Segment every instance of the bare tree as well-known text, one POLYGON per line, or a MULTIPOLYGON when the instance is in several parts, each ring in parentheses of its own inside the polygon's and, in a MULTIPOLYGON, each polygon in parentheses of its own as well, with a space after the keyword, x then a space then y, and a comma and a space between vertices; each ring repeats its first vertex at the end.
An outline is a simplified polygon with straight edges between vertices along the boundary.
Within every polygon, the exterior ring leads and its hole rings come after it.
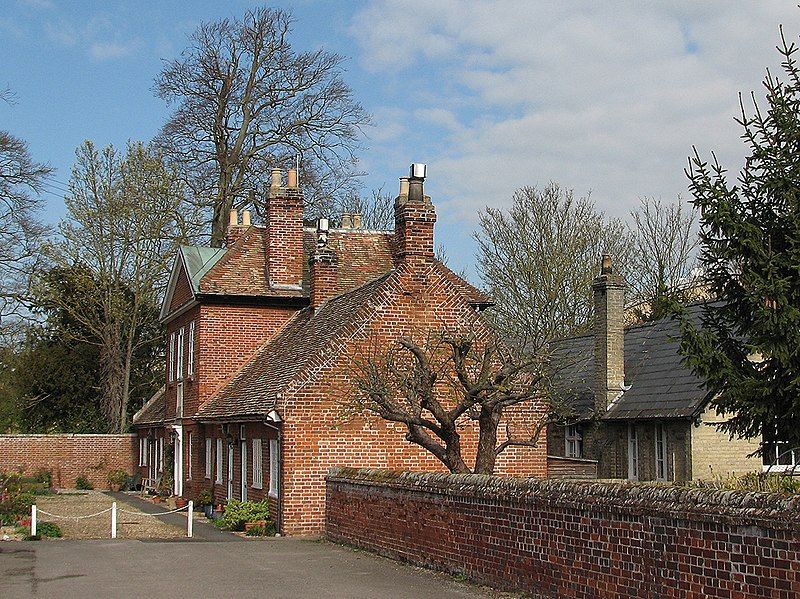
POLYGON ((592 315, 591 282, 595 276, 598 257, 603 253, 610 253, 623 268, 630 263, 632 244, 623 222, 617 219, 607 220, 588 197, 575 199, 571 190, 565 190, 554 182, 543 189, 524 187, 514 193, 512 206, 506 211, 489 207, 479 213, 479 230, 473 234, 478 245, 478 271, 487 291, 496 303, 493 313, 494 322, 506 339, 513 340, 518 346, 534 352, 549 340, 581 332, 587 327, 592 315))
POLYGON ((269 183, 265 179, 270 167, 293 164, 297 154, 303 158, 305 185, 329 191, 317 195, 329 197, 337 190, 345 188, 354 171, 354 157, 361 126, 369 122, 365 110, 353 99, 351 90, 341 79, 341 56, 323 51, 296 53, 288 40, 293 18, 284 11, 258 7, 246 12, 242 19, 226 19, 201 25, 192 36, 190 45, 178 59, 168 62, 154 83, 157 95, 177 108, 161 132, 159 142, 173 162, 178 165, 196 200, 211 213, 211 245, 222 245, 229 210, 246 204, 263 194, 269 183))
POLYGON ((124 158, 111 146, 99 151, 88 140, 77 151, 66 202, 68 216, 60 225, 62 240, 48 247, 48 254, 63 276, 71 279, 63 283, 77 293, 63 294, 53 292, 57 286, 43 282, 39 289, 42 303, 57 308, 58 312, 76 323, 72 330, 84 336, 81 340, 98 346, 103 377, 103 410, 113 431, 126 431, 133 356, 139 348, 160 338, 157 307, 177 244, 186 239, 178 213, 184 198, 183 189, 175 174, 166 167, 160 155, 139 143, 130 143, 124 158))
POLYGON ((638 318, 660 318, 671 300, 684 301, 691 299, 693 275, 696 259, 696 250, 698 245, 696 212, 690 207, 685 211, 680 198, 674 203, 666 205, 654 198, 642 198, 638 210, 631 212, 632 221, 630 231, 635 250, 631 255, 628 271, 628 282, 632 291, 631 296, 638 305, 634 308, 638 318))
POLYGON ((391 194, 384 192, 383 187, 371 190, 370 196, 365 196, 358 190, 353 190, 333 206, 331 214, 334 218, 345 213, 357 213, 361 215, 362 228, 385 231, 394 229, 394 198, 391 194))
POLYGON ((535 447, 553 414, 553 410, 533 404, 546 401, 542 363, 539 359, 520 360, 497 340, 482 339, 471 331, 458 334, 443 332, 432 335, 422 345, 408 337, 399 339, 396 346, 385 353, 373 351, 366 357, 356 360, 352 375, 356 392, 345 404, 347 414, 351 416, 367 412, 389 421, 401 423, 407 428, 406 439, 421 446, 435 456, 453 473, 493 474, 498 455, 513 446, 535 447), (462 445, 462 431, 471 422, 478 427, 478 441, 474 464, 470 467, 462 445), (523 418, 507 418, 512 411, 525 411, 523 418))
MULTIPOLYGON (((5 131, 0 131, 0 331, 4 336, 13 335, 18 318, 25 313, 25 304, 28 298, 30 276, 35 271, 41 255, 40 246, 47 229, 36 220, 36 214, 41 208, 41 200, 38 194, 42 192, 45 183, 52 170, 49 166, 35 162, 31 157, 26 143, 5 131)), ((9 91, 5 89, 3 99, 10 102, 11 96, 9 91)))

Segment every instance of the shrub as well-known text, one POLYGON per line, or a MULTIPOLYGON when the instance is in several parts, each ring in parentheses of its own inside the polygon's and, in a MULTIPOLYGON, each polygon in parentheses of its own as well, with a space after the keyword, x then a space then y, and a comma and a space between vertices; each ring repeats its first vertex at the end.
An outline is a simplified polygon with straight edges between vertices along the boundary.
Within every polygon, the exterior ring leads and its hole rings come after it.
POLYGON ((275 532, 275 528, 272 522, 268 521, 266 527, 260 526, 254 526, 245 532, 246 536, 274 536, 275 532))
POLYGON ((36 482, 41 483, 46 485, 48 489, 52 487, 52 472, 45 469, 41 469, 37 471, 35 476, 36 482))
POLYGON ((113 470, 108 473, 107 478, 109 484, 112 485, 116 484, 123 485, 128 477, 127 473, 124 470, 118 469, 117 470, 113 470))
POLYGON ((210 490, 203 490, 197 497, 196 503, 200 507, 213 504, 213 497, 210 490))
POLYGON ((30 507, 34 501, 33 493, 29 492, 20 482, 19 476, 7 476, 5 480, 0 481, 0 524, 5 525, 14 525, 22 518, 26 517, 30 511, 30 507))
POLYGON ((261 502, 241 502, 234 500, 230 500, 226 506, 222 520, 222 524, 231 530, 238 531, 244 530, 245 523, 250 522, 254 522, 263 520, 270 521, 271 519, 268 499, 261 502))
POLYGON ((724 478, 718 475, 713 479, 682 483, 687 486, 723 490, 733 490, 753 492, 760 492, 779 493, 785 495, 800 494, 800 479, 780 474, 770 474, 755 472, 751 472, 739 476, 731 475, 724 478))
POLYGON ((58 538, 62 537, 62 532, 60 528, 56 523, 50 522, 37 522, 37 535, 43 537, 58 538))
POLYGON ((76 489, 81 490, 91 490, 94 488, 92 484, 86 477, 82 476, 78 476, 76 479, 76 489))

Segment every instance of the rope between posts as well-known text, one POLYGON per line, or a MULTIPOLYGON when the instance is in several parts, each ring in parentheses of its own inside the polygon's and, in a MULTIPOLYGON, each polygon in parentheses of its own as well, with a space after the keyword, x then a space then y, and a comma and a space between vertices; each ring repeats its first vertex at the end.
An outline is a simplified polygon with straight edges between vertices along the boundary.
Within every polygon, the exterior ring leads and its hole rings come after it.
POLYGON ((119 508, 117 510, 118 513, 122 513, 134 515, 151 516, 156 516, 169 514, 179 512, 184 510, 188 511, 188 506, 184 506, 184 507, 164 512, 152 513, 145 512, 141 511, 130 511, 119 508))
POLYGON ((55 518, 63 519, 67 519, 80 520, 98 516, 108 512, 112 511, 112 508, 108 508, 93 514, 78 516, 72 516, 60 515, 47 512, 41 509, 37 509, 37 514, 41 514, 55 518))

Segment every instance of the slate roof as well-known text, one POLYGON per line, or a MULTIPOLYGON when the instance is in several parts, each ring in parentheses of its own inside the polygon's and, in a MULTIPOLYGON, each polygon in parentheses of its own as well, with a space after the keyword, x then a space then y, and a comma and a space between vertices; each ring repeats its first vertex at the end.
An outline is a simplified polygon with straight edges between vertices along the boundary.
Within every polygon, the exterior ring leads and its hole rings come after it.
POLYGON ((260 348, 252 360, 241 369, 226 386, 198 411, 197 418, 213 420, 234 416, 238 419, 249 417, 264 417, 276 407, 279 394, 302 372, 312 358, 320 352, 356 314, 359 308, 370 300, 392 273, 387 274, 336 297, 331 298, 315 311, 309 307, 299 311, 275 337, 260 348))
POLYGON ((154 425, 162 424, 166 413, 165 396, 165 388, 163 385, 143 406, 133 417, 133 422, 134 426, 154 425))
MULTIPOLYGON (((689 367, 682 363, 682 356, 678 353, 680 332, 678 321, 668 317, 657 321, 631 326, 625 330, 625 362, 626 384, 631 386, 610 407, 602 418, 610 420, 691 418, 701 410, 708 396, 701 379, 694 375, 689 367)), ((591 388, 594 364, 592 334, 553 342, 551 347, 554 387, 573 406, 581 417, 589 416, 593 408, 593 393, 591 388)), ((699 320, 702 304, 687 306, 688 315, 695 321, 699 320)))

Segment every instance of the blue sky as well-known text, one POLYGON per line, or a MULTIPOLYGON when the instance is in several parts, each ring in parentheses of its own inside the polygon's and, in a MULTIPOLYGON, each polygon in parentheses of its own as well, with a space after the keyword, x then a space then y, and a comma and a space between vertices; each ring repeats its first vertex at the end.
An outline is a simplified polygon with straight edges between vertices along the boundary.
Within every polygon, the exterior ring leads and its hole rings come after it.
MULTIPOLYGON (((767 65, 777 71, 778 24, 783 24, 788 38, 798 40, 800 13, 795 1, 749 2, 569 2, 506 1, 486 2, 371 0, 348 2, 308 1, 270 3, 293 12, 296 22, 293 40, 298 49, 324 48, 347 56, 345 78, 373 118, 361 159, 368 187, 383 186, 393 192, 411 161, 429 163, 427 189, 438 209, 437 239, 445 245, 454 267, 472 271, 473 247, 470 237, 480 207, 507 205, 515 188, 554 180, 582 195, 590 193, 599 207, 614 216, 625 216, 644 195, 670 200, 688 193, 683 169, 693 144, 705 155, 713 149, 731 170, 738 170, 745 152, 735 123, 739 92, 758 90, 767 65)), ((29 142, 32 156, 57 168, 49 193, 46 220, 53 222, 63 214, 62 185, 68 180, 75 149, 84 139, 123 146, 127 139, 149 140, 168 116, 168 109, 151 91, 162 60, 176 57, 199 22, 240 15, 254 3, 232 2, 4 0, 0 18, 0 87, 9 86, 17 96, 15 106, 0 105, 0 127, 29 142)))

